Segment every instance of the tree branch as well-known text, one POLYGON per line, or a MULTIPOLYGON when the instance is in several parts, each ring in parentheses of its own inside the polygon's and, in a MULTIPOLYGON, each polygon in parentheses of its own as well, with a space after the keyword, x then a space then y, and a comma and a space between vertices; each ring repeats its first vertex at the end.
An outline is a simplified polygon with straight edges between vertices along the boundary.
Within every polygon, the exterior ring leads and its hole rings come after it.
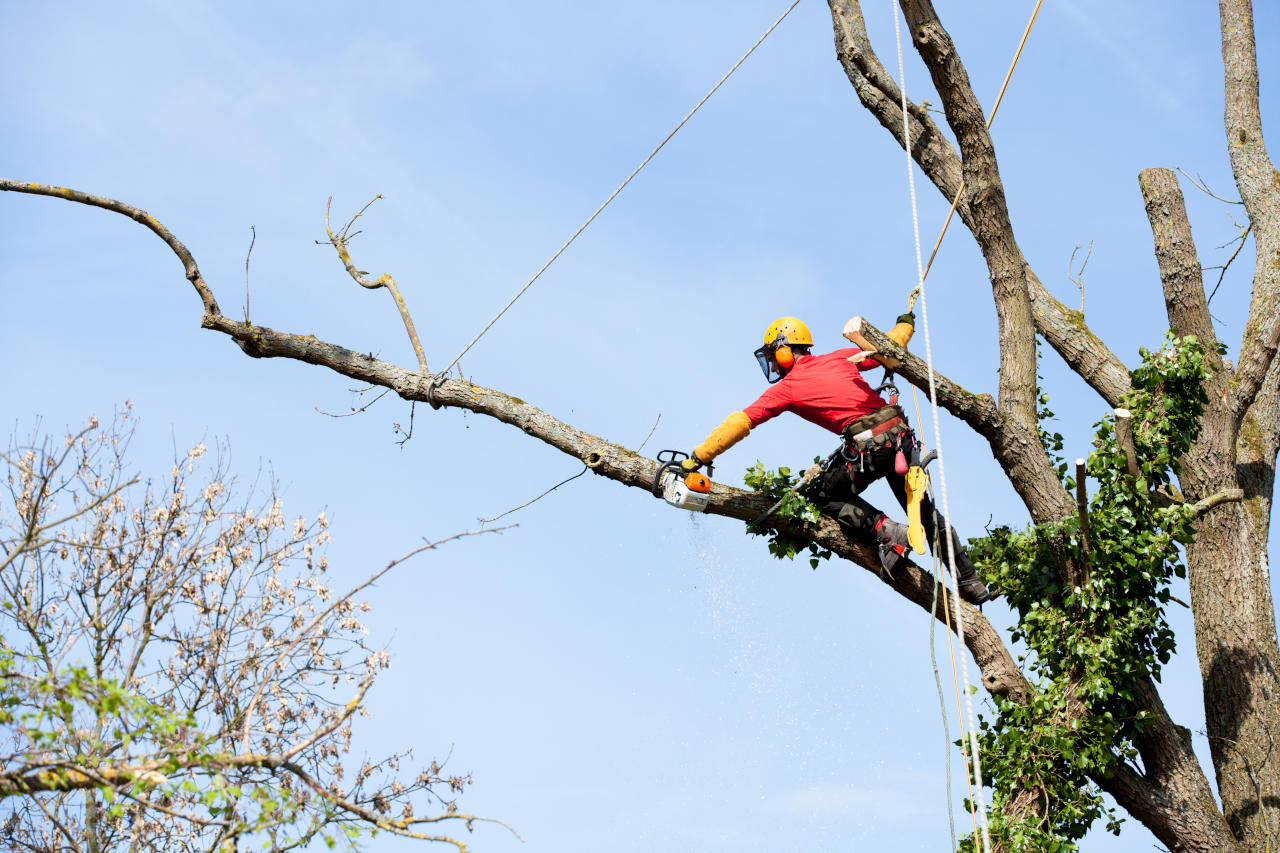
POLYGON ((1201 267, 1185 207, 1184 199, 1173 171, 1165 168, 1147 168, 1139 173, 1139 182, 1154 241, 1154 252, 1158 264, 1170 326, 1178 336, 1193 335, 1202 343, 1213 370, 1207 381, 1212 406, 1224 397, 1227 379, 1226 368, 1217 349, 1218 342, 1205 297, 1201 267))
POLYGON ((195 288, 202 301, 206 313, 215 314, 220 313, 212 292, 204 281, 193 257, 185 245, 157 220, 145 211, 112 199, 66 188, 30 182, 22 182, 0 177, 0 191, 11 191, 59 198, 116 212, 141 223, 164 241, 183 264, 185 276, 195 288))
MULTIPOLYGON (((1031 305, 1034 325, 1071 368, 1114 407, 1129 386, 1129 371, 1084 324, 1082 315, 1067 308, 1046 290, 1014 242, 1006 210, 1002 225, 994 230, 975 209, 982 201, 968 190, 959 197, 957 211, 986 257, 1001 244, 1012 247, 1031 305)), ((856 0, 828 0, 832 15, 838 56, 863 106, 902 144, 901 92, 884 69, 869 42, 860 5, 856 0)), ((954 198, 966 177, 954 149, 922 108, 909 110, 915 122, 911 128, 913 158, 949 203, 954 198)), ((979 136, 985 138, 994 163, 994 155, 981 113, 970 87, 966 100, 975 116, 979 136)), ((957 105, 944 102, 949 120, 957 105)), ((998 188, 1001 209, 1003 205, 1003 190, 998 188)), ((965 150, 966 162, 974 154, 965 150)))
MULTIPOLYGON (((996 459, 1002 466, 1037 523, 1065 518, 1074 511, 1074 502, 1049 466, 1034 423, 1027 425, 1004 416, 988 394, 974 395, 934 370, 934 381, 938 397, 936 403, 970 426, 987 440, 996 459)), ((860 326, 861 334, 880 353, 898 362, 897 373, 929 394, 929 368, 926 362, 898 346, 876 327, 862 319, 860 326)))
MULTIPOLYGON (((871 46, 859 3, 854 0, 830 0, 837 55, 861 102, 902 147, 906 144, 902 136, 902 93, 900 87, 883 65, 871 46)), ((908 111, 911 122, 910 132, 913 157, 933 183, 950 199, 962 186, 961 163, 958 154, 924 107, 909 102, 908 111)))
POLYGON ((389 274, 384 274, 377 279, 371 281, 365 277, 366 273, 357 269, 351 260, 347 246, 352 235, 349 230, 355 222, 374 202, 383 197, 379 193, 349 220, 337 236, 330 227, 330 209, 332 197, 326 202, 325 219, 326 232, 330 242, 335 248, 346 270, 355 282, 367 289, 376 289, 384 287, 389 291, 401 316, 419 364, 420 371, 425 375, 428 371, 425 354, 406 304, 393 277, 389 274))
POLYGON ((1264 141, 1259 100, 1259 83, 1252 9, 1249 0, 1220 0, 1220 24, 1224 74, 1224 120, 1228 152, 1234 178, 1254 232, 1256 253, 1252 302, 1241 345, 1232 410, 1238 421, 1249 408, 1264 381, 1276 352, 1276 330, 1280 320, 1280 173, 1270 159, 1264 141))

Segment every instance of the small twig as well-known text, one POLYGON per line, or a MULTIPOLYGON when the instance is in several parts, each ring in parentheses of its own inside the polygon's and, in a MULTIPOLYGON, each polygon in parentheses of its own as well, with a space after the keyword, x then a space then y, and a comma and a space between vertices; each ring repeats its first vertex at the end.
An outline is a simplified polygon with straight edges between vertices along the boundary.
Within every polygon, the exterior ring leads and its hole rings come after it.
POLYGON ((246 706, 243 716, 242 736, 242 749, 248 754, 251 723, 255 709, 263 691, 270 683, 272 678, 287 658, 303 640, 312 637, 315 630, 328 616, 361 591, 373 584, 393 568, 426 550, 433 550, 446 543, 465 537, 489 533, 499 533, 510 528, 510 524, 504 527, 461 532, 435 541, 428 542, 391 561, 364 581, 336 599, 329 607, 314 617, 310 623, 297 634, 268 667, 246 706))
POLYGON ((653 426, 644 440, 635 451, 638 455, 645 445, 654 433, 661 418, 661 413, 659 413, 653 426))
POLYGON ((1074 248, 1068 264, 1068 278, 1075 283, 1080 291, 1081 296, 1080 311, 1082 316, 1084 313, 1084 293, 1083 274, 1090 258, 1093 246, 1093 240, 1091 239, 1088 245, 1086 256, 1079 268, 1073 274, 1074 261, 1079 249, 1083 247, 1082 244, 1076 244, 1074 248))
POLYGON ((1213 198, 1228 204, 1243 205, 1243 200, 1233 200, 1222 197, 1212 192, 1202 178, 1198 175, 1194 178, 1180 167, 1177 170, 1196 186, 1200 190, 1213 198))
POLYGON ((583 470, 571 476, 545 491, 529 501, 491 518, 477 518, 478 522, 485 524, 491 523, 508 515, 524 508, 536 502, 565 484, 585 474, 589 467, 585 464, 583 470))
POLYGON ((336 249, 345 268, 354 281, 368 289, 386 288, 391 294, 403 321, 418 361, 420 372, 425 375, 428 371, 424 352, 406 304, 391 274, 384 274, 377 279, 371 281, 365 277, 367 273, 356 268, 347 249, 347 243, 356 235, 350 233, 350 229, 357 219, 376 201, 383 197, 379 193, 349 220, 338 235, 333 234, 330 224, 330 212, 332 197, 326 202, 325 225, 329 241, 336 249))
POLYGON ((249 274, 250 261, 252 252, 256 241, 256 227, 251 224, 251 242, 246 255, 245 268, 246 297, 244 308, 244 313, 245 323, 251 325, 250 316, 249 274))
POLYGON ((409 423, 409 428, 407 432, 403 431, 399 423, 394 424, 395 431, 399 434, 403 434, 404 438, 396 443, 402 447, 411 439, 413 433, 415 406, 416 408, 416 401, 411 401, 411 409, 409 423))
POLYGON ((1229 267, 1242 250, 1252 229, 1252 221, 1242 228, 1241 235, 1217 248, 1221 249, 1239 241, 1234 251, 1224 264, 1208 267, 1203 269, 1220 269, 1219 277, 1212 291, 1206 300, 1206 305, 1210 303, 1220 286, 1229 267))
MULTIPOLYGON (((348 413, 338 414, 330 413, 315 407, 315 411, 323 415, 335 418, 340 418, 349 417, 366 411, 388 393, 392 390, 388 388, 384 390, 376 397, 368 403, 358 408, 353 408, 348 413)), ((362 393, 372 388, 357 392, 362 393)))

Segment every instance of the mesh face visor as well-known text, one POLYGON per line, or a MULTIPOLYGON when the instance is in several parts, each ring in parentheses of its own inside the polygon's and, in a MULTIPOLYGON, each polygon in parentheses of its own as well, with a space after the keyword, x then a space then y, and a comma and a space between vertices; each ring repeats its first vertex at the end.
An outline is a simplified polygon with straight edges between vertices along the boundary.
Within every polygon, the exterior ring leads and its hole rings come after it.
POLYGON ((756 358, 768 384, 774 384, 782 378, 782 374, 773 359, 773 355, 779 341, 775 341, 774 343, 765 345, 755 350, 753 354, 756 358))

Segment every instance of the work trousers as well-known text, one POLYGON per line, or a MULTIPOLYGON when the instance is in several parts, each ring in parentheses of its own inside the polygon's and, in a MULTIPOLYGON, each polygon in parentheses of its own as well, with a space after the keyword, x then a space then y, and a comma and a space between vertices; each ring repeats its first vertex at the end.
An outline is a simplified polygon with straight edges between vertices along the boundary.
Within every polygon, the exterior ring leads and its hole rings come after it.
MULTIPOLYGON (((837 457, 824 472, 812 497, 823 513, 836 519, 848 535, 876 541, 875 524, 883 513, 863 498, 860 494, 875 481, 886 478, 895 497, 905 512, 908 501, 904 477, 896 473, 895 464, 898 447, 898 436, 892 442, 866 453, 850 453, 852 461, 837 457)), ((957 566, 965 575, 964 569, 972 566, 964 552, 957 533, 945 524, 943 517, 937 511, 930 497, 926 493, 921 503, 921 520, 931 552, 935 550, 935 534, 938 529, 948 529, 950 542, 944 541, 940 558, 950 565, 947 546, 954 543, 957 566)), ((900 438, 902 449, 909 459, 915 436, 910 429, 903 429, 900 438)))

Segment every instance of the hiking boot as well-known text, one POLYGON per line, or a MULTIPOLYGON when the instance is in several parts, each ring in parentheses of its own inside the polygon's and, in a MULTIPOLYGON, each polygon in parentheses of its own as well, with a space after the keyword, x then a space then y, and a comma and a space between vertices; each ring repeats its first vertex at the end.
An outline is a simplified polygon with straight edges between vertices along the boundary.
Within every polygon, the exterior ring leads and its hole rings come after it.
POLYGON ((882 515, 875 525, 874 530, 878 543, 885 545, 898 546, 901 550, 909 546, 909 529, 907 525, 896 522, 882 515))
POLYGON ((909 526, 891 520, 883 514, 873 527, 877 538, 879 558, 881 565, 881 578, 887 582, 893 580, 893 571, 906 560, 906 554, 909 542, 909 526))
POLYGON ((969 604, 980 605, 991 600, 993 597, 979 576, 974 565, 967 555, 962 553, 957 554, 956 567, 958 574, 958 583, 961 595, 969 604))

